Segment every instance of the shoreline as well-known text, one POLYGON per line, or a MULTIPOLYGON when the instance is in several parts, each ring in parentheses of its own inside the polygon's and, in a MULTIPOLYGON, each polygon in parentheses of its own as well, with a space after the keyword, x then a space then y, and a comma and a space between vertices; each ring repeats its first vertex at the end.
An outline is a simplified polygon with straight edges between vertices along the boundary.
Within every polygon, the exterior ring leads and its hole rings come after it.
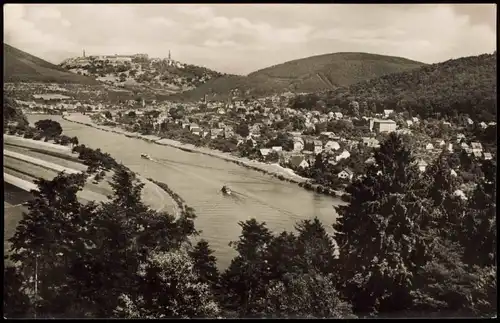
POLYGON ((315 192, 319 194, 326 195, 336 198, 340 198, 344 192, 333 190, 329 190, 325 191, 324 188, 318 189, 318 185, 310 183, 310 179, 305 178, 293 173, 293 175, 284 167, 274 164, 268 164, 239 157, 233 156, 228 154, 204 147, 197 147, 193 145, 180 142, 172 139, 162 138, 152 135, 143 135, 126 131, 118 127, 103 126, 92 123, 84 122, 68 118, 72 115, 63 115, 62 118, 67 121, 87 126, 104 131, 124 135, 129 138, 141 139, 148 142, 160 145, 167 146, 189 152, 197 153, 221 159, 227 162, 231 162, 243 167, 265 174, 286 182, 293 183, 306 190, 315 192))
MULTIPOLYGON (((27 147, 41 153, 51 155, 58 158, 78 163, 83 165, 82 160, 75 156, 70 147, 40 141, 11 135, 5 135, 7 140, 23 139, 19 142, 24 144, 26 146, 13 144, 14 146, 23 147, 27 147), (56 145, 63 149, 56 152, 49 150, 50 148, 54 149, 56 145)), ((170 193, 154 182, 138 174, 134 173, 141 182, 145 185, 144 189, 157 192, 163 192, 161 198, 157 193, 158 202, 152 202, 146 203, 150 207, 160 212, 166 210, 170 213, 177 219, 179 219, 181 215, 181 210, 178 209, 178 204, 175 198, 170 193), (163 203, 161 208, 159 203, 163 203)), ((50 170, 56 171, 60 168, 68 174, 86 172, 86 170, 77 170, 66 167, 41 159, 46 165, 37 165, 50 170)), ((105 201, 107 200, 99 198, 94 200, 105 201)), ((93 176, 89 174, 87 180, 93 176)), ((39 158, 30 157, 31 160, 39 158)), ((8 147, 9 143, 6 144, 8 147)))

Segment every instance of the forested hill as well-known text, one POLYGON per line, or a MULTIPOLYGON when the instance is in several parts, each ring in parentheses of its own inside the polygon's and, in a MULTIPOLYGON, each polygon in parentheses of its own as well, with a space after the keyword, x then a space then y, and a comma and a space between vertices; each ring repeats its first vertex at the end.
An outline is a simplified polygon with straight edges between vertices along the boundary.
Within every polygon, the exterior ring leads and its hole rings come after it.
POLYGON ((359 103, 360 112, 365 109, 375 110, 392 109, 396 111, 407 111, 414 115, 455 118, 460 114, 467 114, 474 119, 486 121, 492 121, 496 119, 496 75, 496 54, 483 54, 483 55, 454 59, 441 63, 424 66, 414 70, 388 75, 365 81, 346 87, 324 93, 300 97, 293 104, 297 107, 313 107, 319 103, 329 108, 337 106, 342 110, 349 109, 351 102, 355 101, 359 103))
POLYGON ((191 91, 187 91, 174 97, 179 99, 190 100, 200 100, 206 95, 211 99, 224 99, 228 96, 244 97, 249 96, 264 96, 291 91, 297 93, 331 90, 343 86, 347 86, 365 80, 388 74, 415 69, 425 64, 404 58, 364 53, 349 53, 341 52, 314 56, 286 62, 253 72, 247 76, 230 76, 214 79, 202 85, 191 91))

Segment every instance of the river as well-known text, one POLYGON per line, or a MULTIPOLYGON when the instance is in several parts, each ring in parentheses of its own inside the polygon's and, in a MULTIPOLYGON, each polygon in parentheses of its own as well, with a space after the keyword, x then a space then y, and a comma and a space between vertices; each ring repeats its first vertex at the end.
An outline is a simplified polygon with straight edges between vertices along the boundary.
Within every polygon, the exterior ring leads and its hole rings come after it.
POLYGON ((50 118, 60 123, 64 134, 78 137, 80 143, 95 149, 99 148, 135 172, 165 183, 183 198, 187 204, 196 210, 197 218, 195 222, 196 228, 203 231, 200 236, 208 241, 216 256, 220 267, 226 267, 237 252, 227 245, 231 240, 237 240, 241 232, 238 222, 253 218, 265 222, 272 231, 293 230, 295 223, 303 219, 310 219, 317 217, 324 223, 328 231, 333 232, 331 226, 337 216, 333 206, 343 202, 337 199, 307 191, 292 183, 284 182, 269 176, 217 158, 201 154, 186 152, 175 148, 149 143, 139 139, 131 138, 63 120, 60 116, 29 115, 28 119, 32 124, 38 120, 50 118), (228 185, 234 192, 233 196, 225 196, 220 193, 222 185, 228 185), (141 153, 149 154, 153 160, 145 160, 140 157, 141 153))

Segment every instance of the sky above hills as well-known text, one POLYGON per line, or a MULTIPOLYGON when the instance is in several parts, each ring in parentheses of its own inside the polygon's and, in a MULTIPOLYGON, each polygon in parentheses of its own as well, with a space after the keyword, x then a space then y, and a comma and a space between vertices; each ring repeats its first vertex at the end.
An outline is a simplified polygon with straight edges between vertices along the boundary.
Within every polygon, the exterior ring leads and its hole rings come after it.
POLYGON ((6 4, 4 8, 4 42, 56 64, 69 57, 81 56, 84 48, 87 55, 148 53, 151 57, 167 57, 170 49, 173 59, 210 68, 221 72, 243 74, 294 59, 334 52, 365 52, 404 57, 427 63, 439 62, 454 58, 493 52, 496 48, 496 4, 465 5, 429 4, 396 5, 354 4, 186 4, 132 4, 124 5, 102 4, 6 4))

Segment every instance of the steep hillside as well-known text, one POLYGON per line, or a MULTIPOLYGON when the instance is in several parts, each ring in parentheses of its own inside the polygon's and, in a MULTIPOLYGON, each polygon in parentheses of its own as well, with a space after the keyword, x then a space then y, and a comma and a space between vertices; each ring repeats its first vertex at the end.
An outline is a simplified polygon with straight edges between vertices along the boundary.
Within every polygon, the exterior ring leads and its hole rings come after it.
POLYGON ((182 63, 168 59, 150 58, 145 54, 137 54, 133 55, 114 55, 81 57, 71 58, 66 60, 60 64, 61 67, 77 74, 91 76, 104 83, 116 86, 131 88, 147 88, 161 93, 168 94, 181 92, 193 89, 212 79, 215 79, 222 76, 222 74, 206 68, 182 63))
POLYGON ((96 80, 87 77, 74 74, 67 71, 60 67, 4 43, 3 55, 4 67, 4 82, 31 82, 54 83, 94 84, 99 84, 96 80))
POLYGON ((364 53, 335 53, 322 55, 291 61, 254 72, 245 77, 227 77, 208 82, 196 89, 173 97, 189 99, 201 99, 205 94, 223 98, 236 90, 241 94, 260 96, 289 91, 300 93, 330 90, 343 86, 347 86, 362 81, 388 74, 409 70, 420 67, 423 63, 402 58, 364 53))
POLYGON ((330 109, 336 106, 345 111, 349 111, 353 101, 358 101, 360 111, 367 109, 379 112, 384 109, 392 109, 398 111, 407 111, 414 115, 418 114, 422 117, 435 116, 447 116, 453 118, 467 114, 477 120, 494 121, 496 117, 496 78, 497 74, 496 55, 484 54, 479 56, 466 57, 447 61, 442 63, 427 65, 420 68, 405 72, 392 74, 366 81, 325 93, 298 97, 292 105, 297 108, 313 108, 320 105, 330 109))

